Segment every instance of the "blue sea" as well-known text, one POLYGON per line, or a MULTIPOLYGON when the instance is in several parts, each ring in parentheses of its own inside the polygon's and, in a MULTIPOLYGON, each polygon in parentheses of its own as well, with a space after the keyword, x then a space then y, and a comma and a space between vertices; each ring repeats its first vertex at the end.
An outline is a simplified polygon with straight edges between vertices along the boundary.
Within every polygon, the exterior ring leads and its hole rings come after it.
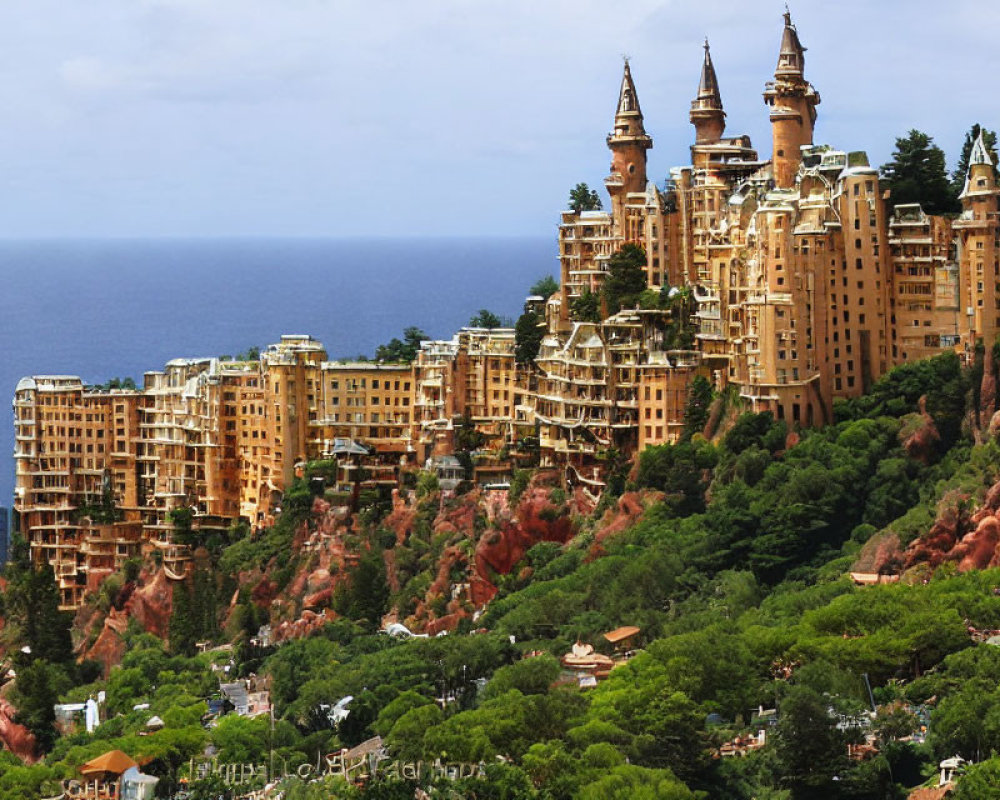
POLYGON ((253 346, 263 347, 287 333, 307 333, 323 341, 331 358, 371 356, 375 348, 415 324, 434 338, 447 338, 482 307, 516 320, 530 285, 546 274, 558 275, 557 248, 554 238, 365 239, 172 239, 0 240, 0 260, 4 282, 0 300, 0 505, 10 505, 13 487, 13 434, 11 401, 18 378, 33 374, 74 374, 93 384, 115 377, 132 377, 140 386, 143 372, 160 369, 171 358, 234 354, 253 346))

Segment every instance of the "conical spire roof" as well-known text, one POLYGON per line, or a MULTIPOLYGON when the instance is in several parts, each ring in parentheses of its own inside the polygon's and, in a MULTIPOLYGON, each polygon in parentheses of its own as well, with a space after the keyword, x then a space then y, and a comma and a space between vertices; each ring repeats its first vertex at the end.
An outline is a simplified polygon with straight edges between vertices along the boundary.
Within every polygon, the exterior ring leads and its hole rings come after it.
POLYGON ((776 72, 776 76, 791 74, 803 75, 804 70, 804 53, 806 49, 802 45, 799 39, 796 28, 791 19, 791 15, 786 5, 786 10, 784 14, 784 24, 776 72))
POLYGON ((627 116, 635 116, 642 117, 642 113, 640 108, 637 94, 631 74, 630 66, 627 58, 624 64, 624 71, 617 110, 616 117, 627 116))
POLYGON ((719 107, 721 107, 721 98, 716 74, 711 57, 709 44, 706 38, 704 45, 704 59, 701 72, 698 93, 698 100, 704 100, 708 99, 716 101, 719 107))
MULTIPOLYGON (((624 70, 613 130, 607 137, 607 144, 613 151, 617 147, 638 145, 644 148, 652 148, 652 140, 645 132, 643 118, 628 59, 625 58, 624 70)), ((644 186, 644 176, 641 184, 644 186)))
POLYGON ((988 148, 984 140, 982 127, 978 136, 970 152, 969 161, 969 166, 980 164, 993 165, 993 161, 988 148))

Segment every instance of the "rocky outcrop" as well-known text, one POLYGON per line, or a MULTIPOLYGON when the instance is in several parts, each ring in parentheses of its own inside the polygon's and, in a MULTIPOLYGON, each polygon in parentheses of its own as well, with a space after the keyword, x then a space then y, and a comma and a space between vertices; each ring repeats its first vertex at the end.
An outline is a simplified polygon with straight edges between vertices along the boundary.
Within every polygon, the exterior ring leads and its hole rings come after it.
POLYGON ((14 721, 16 711, 5 698, 0 698, 0 740, 3 744, 4 748, 28 764, 32 764, 37 761, 36 742, 34 735, 24 726, 14 721))
POLYGON ((330 605, 334 590, 334 578, 326 568, 318 568, 307 576, 304 588, 303 607, 307 609, 320 609, 330 605))
POLYGON ((646 490, 640 492, 627 492, 620 497, 614 507, 607 510, 597 524, 595 531, 594 543, 591 548, 590 556, 595 557, 603 553, 603 543, 608 539, 626 530, 636 524, 650 505, 662 501, 664 497, 663 493, 646 490))
POLYGON ((925 464, 929 463, 936 452, 940 441, 940 435, 933 419, 926 409, 926 396, 921 396, 918 402, 918 412, 903 417, 899 438, 908 456, 925 464))
POLYGON ((94 642, 84 654, 84 658, 99 662, 102 666, 103 675, 106 680, 110 674, 112 667, 119 663, 125 652, 125 644, 124 635, 128 625, 128 613, 124 611, 118 611, 112 608, 104 619, 100 633, 94 642))
POLYGON ((324 625, 336 619, 336 615, 331 609, 325 609, 321 614, 309 610, 303 611, 301 616, 293 621, 285 621, 276 626, 272 626, 272 641, 277 644, 285 641, 302 638, 312 635, 322 629, 324 625))
POLYGON ((959 572, 1000 566, 1000 483, 995 483, 976 506, 974 497, 968 490, 953 489, 945 493, 938 503, 935 519, 925 533, 903 547, 898 536, 890 528, 875 535, 863 547, 853 569, 860 572, 882 573, 909 572, 923 576, 946 562, 954 563, 959 572))
POLYGON ((875 574, 898 574, 904 563, 906 556, 900 544, 899 536, 891 531, 883 531, 871 537, 865 544, 851 571, 875 574))
POLYGON ((550 489, 532 484, 523 494, 512 517, 498 522, 496 527, 486 532, 478 541, 475 553, 475 570, 470 582, 470 599, 474 605, 481 606, 493 598, 497 590, 493 580, 494 574, 508 574, 531 547, 540 542, 547 541, 566 543, 576 532, 576 528, 567 508, 555 506, 552 502, 550 489))
POLYGON ((417 504, 409 502, 397 489, 393 489, 392 494, 393 509, 383 521, 383 525, 396 534, 398 544, 403 544, 412 530, 417 519, 417 504))
POLYGON ((173 586, 162 569, 157 569, 152 575, 144 574, 141 581, 141 585, 132 592, 124 606, 125 613, 139 623, 144 630, 160 638, 167 638, 172 607, 172 596, 173 586))

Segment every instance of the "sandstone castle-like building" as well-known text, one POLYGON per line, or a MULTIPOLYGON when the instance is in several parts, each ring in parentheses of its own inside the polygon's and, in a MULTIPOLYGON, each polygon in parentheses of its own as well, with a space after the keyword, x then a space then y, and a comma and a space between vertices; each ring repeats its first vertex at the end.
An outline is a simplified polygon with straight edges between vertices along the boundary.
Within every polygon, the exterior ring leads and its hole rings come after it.
POLYGON ((157 551, 170 575, 182 578, 189 552, 176 538, 178 509, 188 510, 194 528, 228 527, 238 519, 266 528, 304 462, 326 459, 336 463, 338 485, 356 494, 358 485, 392 487, 416 467, 454 469, 453 452, 475 448, 472 479, 501 485, 528 447, 542 465, 563 467, 568 479, 596 493, 603 487, 602 458, 612 449, 628 453, 678 438, 691 380, 704 375, 718 391, 732 386, 750 410, 767 411, 795 426, 829 422, 835 398, 857 396, 892 366, 951 350, 969 358, 978 343, 992 343, 1000 330, 1000 271, 997 234, 998 194, 993 158, 982 138, 974 144, 958 219, 928 215, 917 205, 892 205, 865 153, 839 150, 813 142, 820 95, 806 78, 805 50, 786 12, 774 76, 763 89, 772 129, 771 158, 762 160, 746 135, 728 135, 720 87, 707 42, 690 118, 695 132, 688 165, 673 169, 657 183, 648 175, 647 152, 651 146, 631 69, 626 62, 609 145, 608 210, 563 211, 559 230, 560 288, 552 297, 527 299, 544 330, 536 358, 518 364, 513 329, 462 328, 451 340, 424 342, 413 364, 330 362, 321 344, 306 336, 286 336, 252 360, 178 359, 147 375, 140 390, 98 390, 69 375, 23 378, 15 391, 16 467, 15 512, 35 562, 53 565, 65 608, 73 608, 109 574, 143 551, 157 551), (576 310, 585 295, 600 295, 612 257, 629 243, 643 247, 648 296, 680 296, 684 303, 649 303, 582 319, 576 310))

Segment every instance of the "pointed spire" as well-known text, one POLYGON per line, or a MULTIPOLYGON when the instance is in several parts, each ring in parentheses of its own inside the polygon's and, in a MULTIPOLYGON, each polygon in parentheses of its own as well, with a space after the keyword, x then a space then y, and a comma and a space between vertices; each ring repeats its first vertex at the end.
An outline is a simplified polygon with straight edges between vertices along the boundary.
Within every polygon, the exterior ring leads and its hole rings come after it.
POLYGON ((717 107, 721 108, 722 106, 717 77, 711 57, 710 49, 707 37, 704 44, 704 59, 700 78, 698 94, 698 100, 713 100, 717 103, 717 107))
POLYGON ((611 174, 605 181, 612 198, 613 212, 617 214, 621 209, 620 199, 630 193, 646 191, 646 150, 652 147, 652 140, 645 131, 642 114, 629 63, 626 56, 619 99, 612 132, 607 137, 607 144, 612 152, 611 174))
POLYGON ((979 134, 970 152, 969 161, 969 166, 980 164, 988 165, 992 166, 994 163, 988 148, 984 140, 982 127, 980 129, 979 134))
POLYGON ((802 45, 799 39, 796 28, 791 19, 791 15, 787 5, 784 15, 784 24, 778 62, 775 75, 777 77, 793 75, 802 76, 804 72, 804 53, 806 49, 802 45))
POLYGON ((631 74, 628 57, 624 58, 624 72, 616 116, 616 117, 629 116, 638 116, 641 120, 642 114, 639 105, 638 98, 634 83, 631 74))
POLYGON ((696 144, 716 141, 722 136, 725 126, 725 116, 717 78, 711 56, 708 40, 706 39, 704 45, 704 56, 699 83, 698 94, 691 104, 690 119, 696 130, 696 144))

